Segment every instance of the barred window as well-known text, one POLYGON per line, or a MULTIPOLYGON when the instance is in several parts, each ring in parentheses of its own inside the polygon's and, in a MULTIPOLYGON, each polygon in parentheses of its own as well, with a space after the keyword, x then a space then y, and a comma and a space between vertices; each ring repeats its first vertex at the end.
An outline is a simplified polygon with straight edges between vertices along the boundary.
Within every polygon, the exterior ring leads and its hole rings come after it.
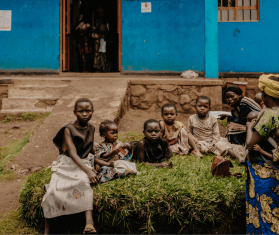
POLYGON ((218 0, 218 21, 221 22, 242 22, 259 21, 260 17, 259 12, 259 0, 218 0))

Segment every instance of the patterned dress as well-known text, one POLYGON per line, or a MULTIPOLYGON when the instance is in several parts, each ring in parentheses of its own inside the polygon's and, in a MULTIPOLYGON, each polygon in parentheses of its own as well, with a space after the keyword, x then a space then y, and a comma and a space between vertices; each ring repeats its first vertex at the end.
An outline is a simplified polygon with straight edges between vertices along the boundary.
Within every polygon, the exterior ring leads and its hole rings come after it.
MULTIPOLYGON (((250 163, 246 158, 246 174, 247 178, 246 183, 246 216, 247 234, 279 234, 279 174, 278 157, 274 158, 273 162, 267 160, 261 153, 254 151, 254 156, 259 160, 255 163, 250 163)), ((278 152, 276 150, 276 144, 273 139, 276 131, 279 125, 279 109, 267 109, 259 117, 254 129, 255 129, 264 140, 259 144, 261 148, 274 156, 278 156, 278 152)))

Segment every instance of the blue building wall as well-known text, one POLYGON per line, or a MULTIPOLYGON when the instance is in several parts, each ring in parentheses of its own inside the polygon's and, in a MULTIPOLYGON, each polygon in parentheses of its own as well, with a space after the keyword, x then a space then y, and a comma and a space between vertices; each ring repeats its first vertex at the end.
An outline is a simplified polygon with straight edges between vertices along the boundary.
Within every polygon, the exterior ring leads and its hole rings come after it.
POLYGON ((0 31, 0 44, 1 48, 0 57, 0 70, 39 71, 59 71, 59 0, 9 0, 7 1, 1 1, 0 10, 12 10, 12 24, 11 31, 0 31))
POLYGON ((219 72, 263 72, 267 73, 272 72, 279 72, 279 42, 278 44, 279 32, 278 28, 279 22, 279 13, 278 15, 279 4, 279 0, 260 0, 260 22, 251 22, 219 23, 219 72))
POLYGON ((205 19, 204 8, 205 10, 204 0, 195 1, 191 0, 148 0, 152 5, 152 13, 141 13, 141 1, 130 1, 122 0, 122 65, 124 71, 181 71, 189 69, 200 71, 204 71, 204 48, 205 42, 204 35, 205 19))

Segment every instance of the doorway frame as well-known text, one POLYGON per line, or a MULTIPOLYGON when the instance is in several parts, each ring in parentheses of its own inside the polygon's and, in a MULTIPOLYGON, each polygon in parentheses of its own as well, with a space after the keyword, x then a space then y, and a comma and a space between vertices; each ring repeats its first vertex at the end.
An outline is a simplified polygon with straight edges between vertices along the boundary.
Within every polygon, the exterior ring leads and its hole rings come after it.
MULTIPOLYGON (((122 72, 122 0, 117 0, 117 23, 118 41, 118 60, 119 72, 122 72)), ((60 45, 60 59, 59 72, 63 72, 62 63, 63 63, 64 55, 62 49, 63 51, 63 46, 62 35, 63 31, 62 30, 64 26, 62 17, 63 15, 63 10, 62 8, 63 4, 63 0, 60 0, 60 14, 59 19, 60 17, 60 24, 59 22, 60 28, 60 33, 59 37, 60 45)), ((72 0, 67 0, 70 1, 72 0)), ((69 55, 70 57, 70 52, 69 55)))

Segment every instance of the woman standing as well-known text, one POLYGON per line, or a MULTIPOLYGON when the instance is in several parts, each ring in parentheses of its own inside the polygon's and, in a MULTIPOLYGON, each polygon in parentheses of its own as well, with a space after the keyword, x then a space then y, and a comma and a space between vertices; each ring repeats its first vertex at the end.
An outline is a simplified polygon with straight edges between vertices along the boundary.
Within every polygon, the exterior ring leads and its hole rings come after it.
POLYGON ((227 114, 220 115, 220 119, 222 120, 226 118, 229 124, 227 130, 226 136, 231 144, 236 144, 241 145, 245 144, 246 138, 246 128, 247 116, 250 112, 255 111, 260 111, 261 109, 259 105, 255 101, 248 97, 242 96, 242 90, 238 86, 234 85, 227 88, 224 93, 225 98, 225 102, 234 108, 231 112, 233 116, 225 115, 227 114))
POLYGON ((247 176, 246 187, 246 214, 247 234, 279 234, 279 176, 278 153, 278 149, 277 144, 274 139, 275 135, 278 139, 279 135, 277 130, 279 126, 279 76, 267 75, 262 75, 259 80, 259 87, 262 92, 263 101, 267 108, 261 112, 255 124, 250 122, 247 123, 247 147, 249 152, 246 161, 247 176))

